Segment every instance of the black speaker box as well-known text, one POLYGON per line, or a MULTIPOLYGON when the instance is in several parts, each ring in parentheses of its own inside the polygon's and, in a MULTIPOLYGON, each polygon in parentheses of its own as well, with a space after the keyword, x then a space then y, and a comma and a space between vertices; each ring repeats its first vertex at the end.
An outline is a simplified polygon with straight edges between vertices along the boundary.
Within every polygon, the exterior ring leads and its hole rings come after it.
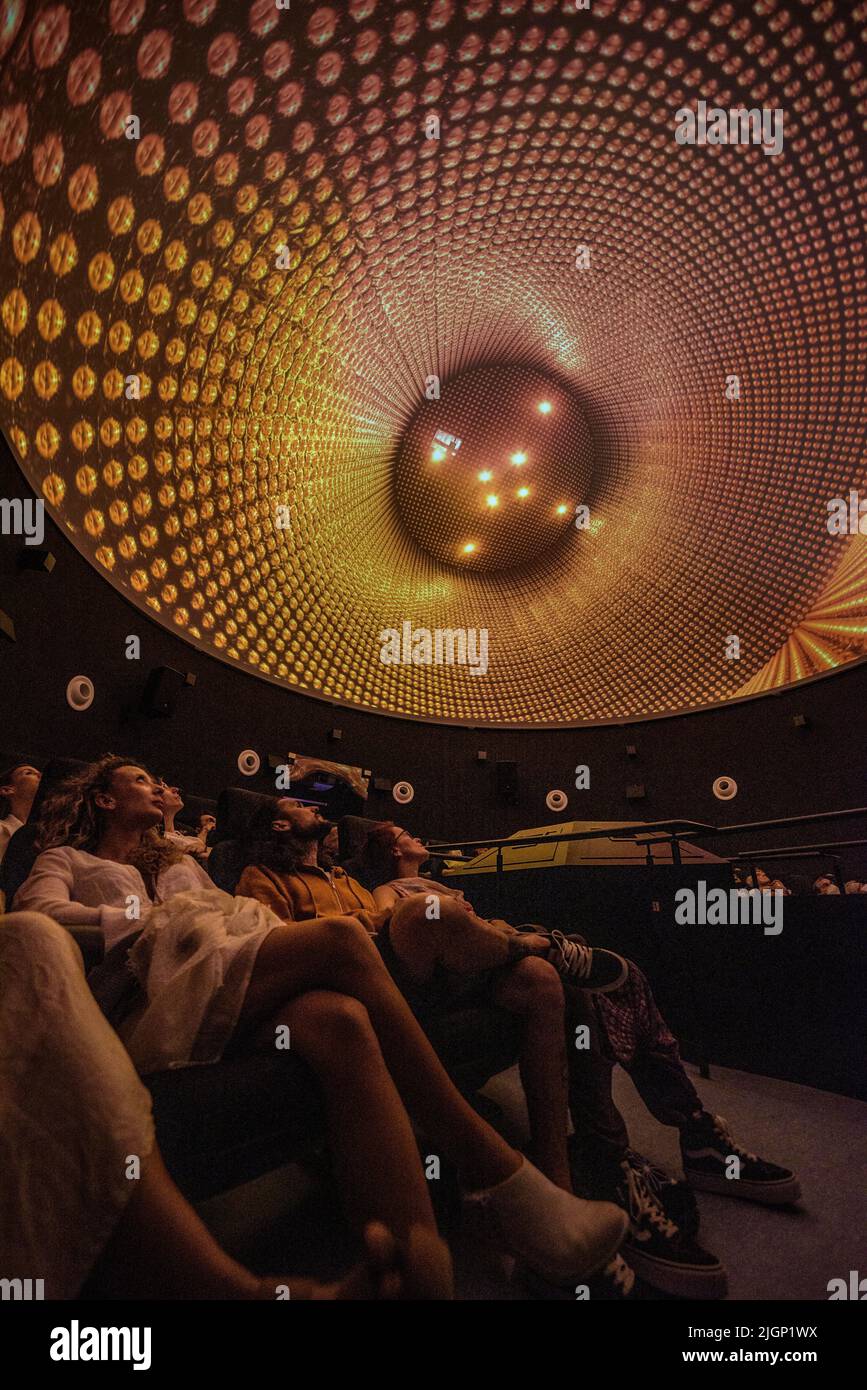
POLYGON ((142 712, 147 716, 153 718, 168 718, 174 714, 175 703, 178 692, 186 683, 184 674, 168 666, 159 666, 151 670, 147 679, 142 699, 142 712))

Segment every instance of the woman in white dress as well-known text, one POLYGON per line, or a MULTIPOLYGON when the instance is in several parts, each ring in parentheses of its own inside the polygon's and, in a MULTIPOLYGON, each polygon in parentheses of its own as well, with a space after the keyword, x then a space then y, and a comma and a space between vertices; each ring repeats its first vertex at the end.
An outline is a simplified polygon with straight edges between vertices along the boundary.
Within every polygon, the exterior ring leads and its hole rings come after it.
POLYGON ((254 899, 232 897, 215 888, 197 864, 149 835, 163 815, 161 786, 145 769, 122 758, 107 756, 70 781, 44 807, 37 843, 42 850, 14 906, 44 913, 61 924, 100 926, 111 955, 125 956, 141 990, 140 1000, 120 1018, 110 1014, 139 1072, 218 1059, 226 1049, 292 1047, 315 1071, 324 1095, 333 1161, 347 1211, 358 1229, 379 1220, 401 1240, 417 1225, 436 1231, 434 1217, 407 1107, 434 1149, 456 1167, 468 1202, 507 1248, 543 1276, 562 1282, 587 1277, 606 1264, 625 1235, 626 1215, 611 1203, 588 1203, 556 1187, 484 1122, 457 1091, 386 970, 366 929, 353 917, 333 916, 287 925, 254 899))
POLYGON ((364 1230, 364 1260, 337 1284, 323 1285, 305 1278, 257 1276, 226 1255, 176 1187, 164 1165, 154 1135, 151 1098, 85 982, 81 957, 69 933, 41 913, 17 912, 0 918, 0 1213, 0 1277, 25 1284, 37 1277, 45 1299, 72 1299, 85 1287, 89 1298, 200 1299, 350 1299, 447 1297, 451 1287, 448 1249, 430 1232, 418 1227, 401 1243, 379 1224, 364 1230))

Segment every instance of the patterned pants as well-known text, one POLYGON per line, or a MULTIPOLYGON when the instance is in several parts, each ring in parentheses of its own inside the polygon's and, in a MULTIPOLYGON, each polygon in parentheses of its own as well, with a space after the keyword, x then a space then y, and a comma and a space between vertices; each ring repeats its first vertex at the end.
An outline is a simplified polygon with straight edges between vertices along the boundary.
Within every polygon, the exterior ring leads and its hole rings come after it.
POLYGON ((590 1160, 620 1160, 629 1146, 628 1131, 612 1097, 611 1074, 617 1062, 627 1071, 648 1109, 660 1123, 682 1129, 692 1115, 704 1107, 683 1067, 677 1042, 659 1011, 646 977, 634 963, 629 961, 629 975, 623 986, 607 994, 592 994, 567 986, 567 1004, 570 1108, 578 1149, 590 1160), (583 1024, 588 1028, 589 1048, 575 1048, 576 1029, 583 1024))

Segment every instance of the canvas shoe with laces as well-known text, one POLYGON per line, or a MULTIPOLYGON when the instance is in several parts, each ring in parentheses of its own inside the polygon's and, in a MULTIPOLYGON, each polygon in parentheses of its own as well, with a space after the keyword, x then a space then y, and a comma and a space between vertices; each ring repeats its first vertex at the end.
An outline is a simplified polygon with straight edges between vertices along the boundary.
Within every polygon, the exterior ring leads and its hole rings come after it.
POLYGON ((552 931, 550 935, 551 945, 547 960, 555 966, 563 979, 585 990, 604 993, 617 989, 626 981, 628 973, 628 963, 616 953, 600 948, 591 947, 558 931, 552 931))
POLYGON ((800 1183, 793 1171, 762 1159, 744 1148, 734 1139, 724 1118, 704 1111, 681 1134, 681 1148, 684 1172, 691 1186, 697 1189, 774 1206, 788 1205, 797 1201, 801 1195, 800 1183))
POLYGON ((643 1176, 646 1185, 659 1202, 668 1218, 675 1223, 686 1237, 696 1238, 700 1223, 700 1215, 695 1196, 687 1180, 674 1178, 636 1151, 629 1149, 626 1156, 631 1168, 643 1176))
POLYGON ((624 1161, 622 1168, 624 1176, 621 1190, 630 1225, 622 1250, 623 1257, 636 1274, 653 1287, 669 1295, 692 1299, 719 1299, 725 1297, 727 1290, 726 1274, 718 1258, 705 1250, 678 1228, 666 1215, 660 1203, 650 1190, 642 1175, 624 1161))

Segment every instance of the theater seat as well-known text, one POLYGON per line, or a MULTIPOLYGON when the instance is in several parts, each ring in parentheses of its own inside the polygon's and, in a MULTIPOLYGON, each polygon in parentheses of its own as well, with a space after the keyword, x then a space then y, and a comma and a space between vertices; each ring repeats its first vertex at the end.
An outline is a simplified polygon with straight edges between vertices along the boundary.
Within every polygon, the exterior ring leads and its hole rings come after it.
POLYGON ((207 872, 217 887, 229 893, 234 893, 243 868, 241 840, 251 819, 260 806, 271 800, 270 796, 240 788, 231 787, 223 790, 218 799, 216 816, 217 824, 213 837, 211 853, 206 863, 207 872))
MULTIPOLYGON (((325 1118, 319 1088, 308 1066, 292 1052, 280 1055, 265 1053, 234 1058, 211 1065, 175 1069, 144 1077, 153 1099, 157 1138, 167 1166, 176 1183, 191 1201, 200 1201, 293 1161, 308 1159, 323 1144, 325 1118)), ((436 1049, 458 1088, 469 1098, 493 1076, 511 1066, 517 1058, 520 1032, 517 1018, 494 1006, 457 1011, 443 1016, 427 1031, 436 1049)))
POLYGON ((10 839, 0 870, 0 887, 5 892, 6 910, 13 911, 15 894, 28 876, 37 856, 35 845, 36 828, 44 802, 64 781, 82 771, 88 764, 80 759, 58 758, 50 761, 45 767, 36 793, 28 822, 17 830, 10 839))

